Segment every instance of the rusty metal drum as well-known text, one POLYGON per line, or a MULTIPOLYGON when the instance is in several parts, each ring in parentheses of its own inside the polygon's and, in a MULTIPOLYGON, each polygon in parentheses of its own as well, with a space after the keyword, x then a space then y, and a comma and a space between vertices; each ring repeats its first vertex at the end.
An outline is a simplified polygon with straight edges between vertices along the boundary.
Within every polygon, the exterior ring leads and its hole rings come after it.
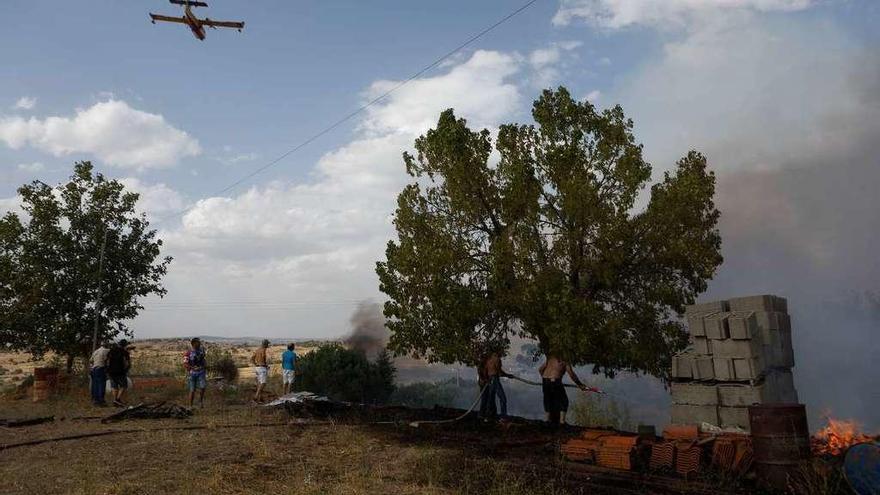
POLYGON ((807 422, 805 406, 801 404, 763 404, 749 406, 749 419, 754 451, 754 458, 756 473, 764 485, 780 490, 785 490, 792 478, 797 476, 802 464, 811 456, 809 431, 807 422))

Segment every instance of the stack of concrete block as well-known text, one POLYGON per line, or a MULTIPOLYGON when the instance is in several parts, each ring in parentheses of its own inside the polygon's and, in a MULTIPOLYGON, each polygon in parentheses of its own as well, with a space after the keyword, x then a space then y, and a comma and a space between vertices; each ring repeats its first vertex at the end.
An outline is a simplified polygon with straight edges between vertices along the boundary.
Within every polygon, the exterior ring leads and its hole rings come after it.
POLYGON ((671 391, 673 400, 672 411, 672 424, 707 423, 724 427, 737 427, 748 430, 748 406, 753 404, 787 402, 796 403, 798 399, 793 383, 791 369, 794 365, 790 320, 785 299, 770 294, 697 304, 688 307, 685 314, 690 337, 690 349, 673 357, 671 391))

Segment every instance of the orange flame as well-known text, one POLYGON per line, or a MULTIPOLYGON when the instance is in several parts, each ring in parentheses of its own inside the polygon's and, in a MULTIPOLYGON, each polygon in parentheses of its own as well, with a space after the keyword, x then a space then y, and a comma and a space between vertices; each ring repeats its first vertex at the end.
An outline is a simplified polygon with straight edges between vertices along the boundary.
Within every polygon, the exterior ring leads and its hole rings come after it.
POLYGON ((840 455, 849 447, 855 444, 872 440, 872 438, 860 431, 860 426, 856 421, 850 420, 840 420, 827 417, 828 424, 814 434, 812 445, 814 453, 820 455, 826 454, 835 455, 840 455))

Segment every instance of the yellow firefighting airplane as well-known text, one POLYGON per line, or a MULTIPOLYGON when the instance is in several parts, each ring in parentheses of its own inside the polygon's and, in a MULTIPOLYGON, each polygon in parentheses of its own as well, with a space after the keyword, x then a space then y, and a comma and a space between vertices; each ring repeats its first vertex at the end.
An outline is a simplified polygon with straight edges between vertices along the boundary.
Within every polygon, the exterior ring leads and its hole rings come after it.
POLYGON ((173 4, 185 6, 184 16, 180 17, 174 17, 149 13, 154 25, 156 21, 171 22, 185 24, 191 29, 195 37, 200 40, 204 40, 206 35, 205 31, 205 27, 218 28, 216 27, 235 28, 240 32, 244 27, 244 22, 215 21, 208 18, 200 19, 191 11, 191 7, 207 7, 207 3, 199 1, 179 0, 168 0, 173 4))

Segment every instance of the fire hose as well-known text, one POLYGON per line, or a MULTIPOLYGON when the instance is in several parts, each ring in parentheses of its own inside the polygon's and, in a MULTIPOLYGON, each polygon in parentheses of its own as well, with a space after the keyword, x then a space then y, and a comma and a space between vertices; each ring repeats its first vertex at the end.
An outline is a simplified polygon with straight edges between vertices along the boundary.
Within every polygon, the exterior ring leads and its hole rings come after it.
MULTIPOLYGON (((607 392, 603 391, 596 387, 583 387, 573 384, 563 384, 564 387, 571 388, 576 388, 584 391, 584 392, 600 394, 601 395, 607 395, 607 392)), ((511 379, 519 381, 530 385, 541 386, 544 384, 537 382, 532 381, 513 375, 507 374, 506 376, 511 379)))
MULTIPOLYGON (((469 408, 463 413, 455 418, 443 420, 433 420, 417 421, 409 423, 409 426, 416 428, 423 424, 446 424, 456 422, 461 420, 468 416, 475 408, 482 398, 483 394, 488 386, 488 384, 482 387, 476 398, 469 408)), ((573 388, 577 388, 585 392, 603 395, 607 395, 607 392, 601 390, 595 387, 582 387, 572 384, 563 384, 564 387, 573 388)), ((531 381, 514 375, 506 374, 505 376, 511 379, 519 381, 530 385, 541 386, 542 383, 531 381)))
POLYGON ((409 423, 409 426, 417 428, 422 424, 444 424, 456 422, 463 419, 471 413, 480 401, 488 385, 488 383, 482 387, 475 400, 465 412, 455 418, 444 420, 435 420, 417 421, 409 423))

